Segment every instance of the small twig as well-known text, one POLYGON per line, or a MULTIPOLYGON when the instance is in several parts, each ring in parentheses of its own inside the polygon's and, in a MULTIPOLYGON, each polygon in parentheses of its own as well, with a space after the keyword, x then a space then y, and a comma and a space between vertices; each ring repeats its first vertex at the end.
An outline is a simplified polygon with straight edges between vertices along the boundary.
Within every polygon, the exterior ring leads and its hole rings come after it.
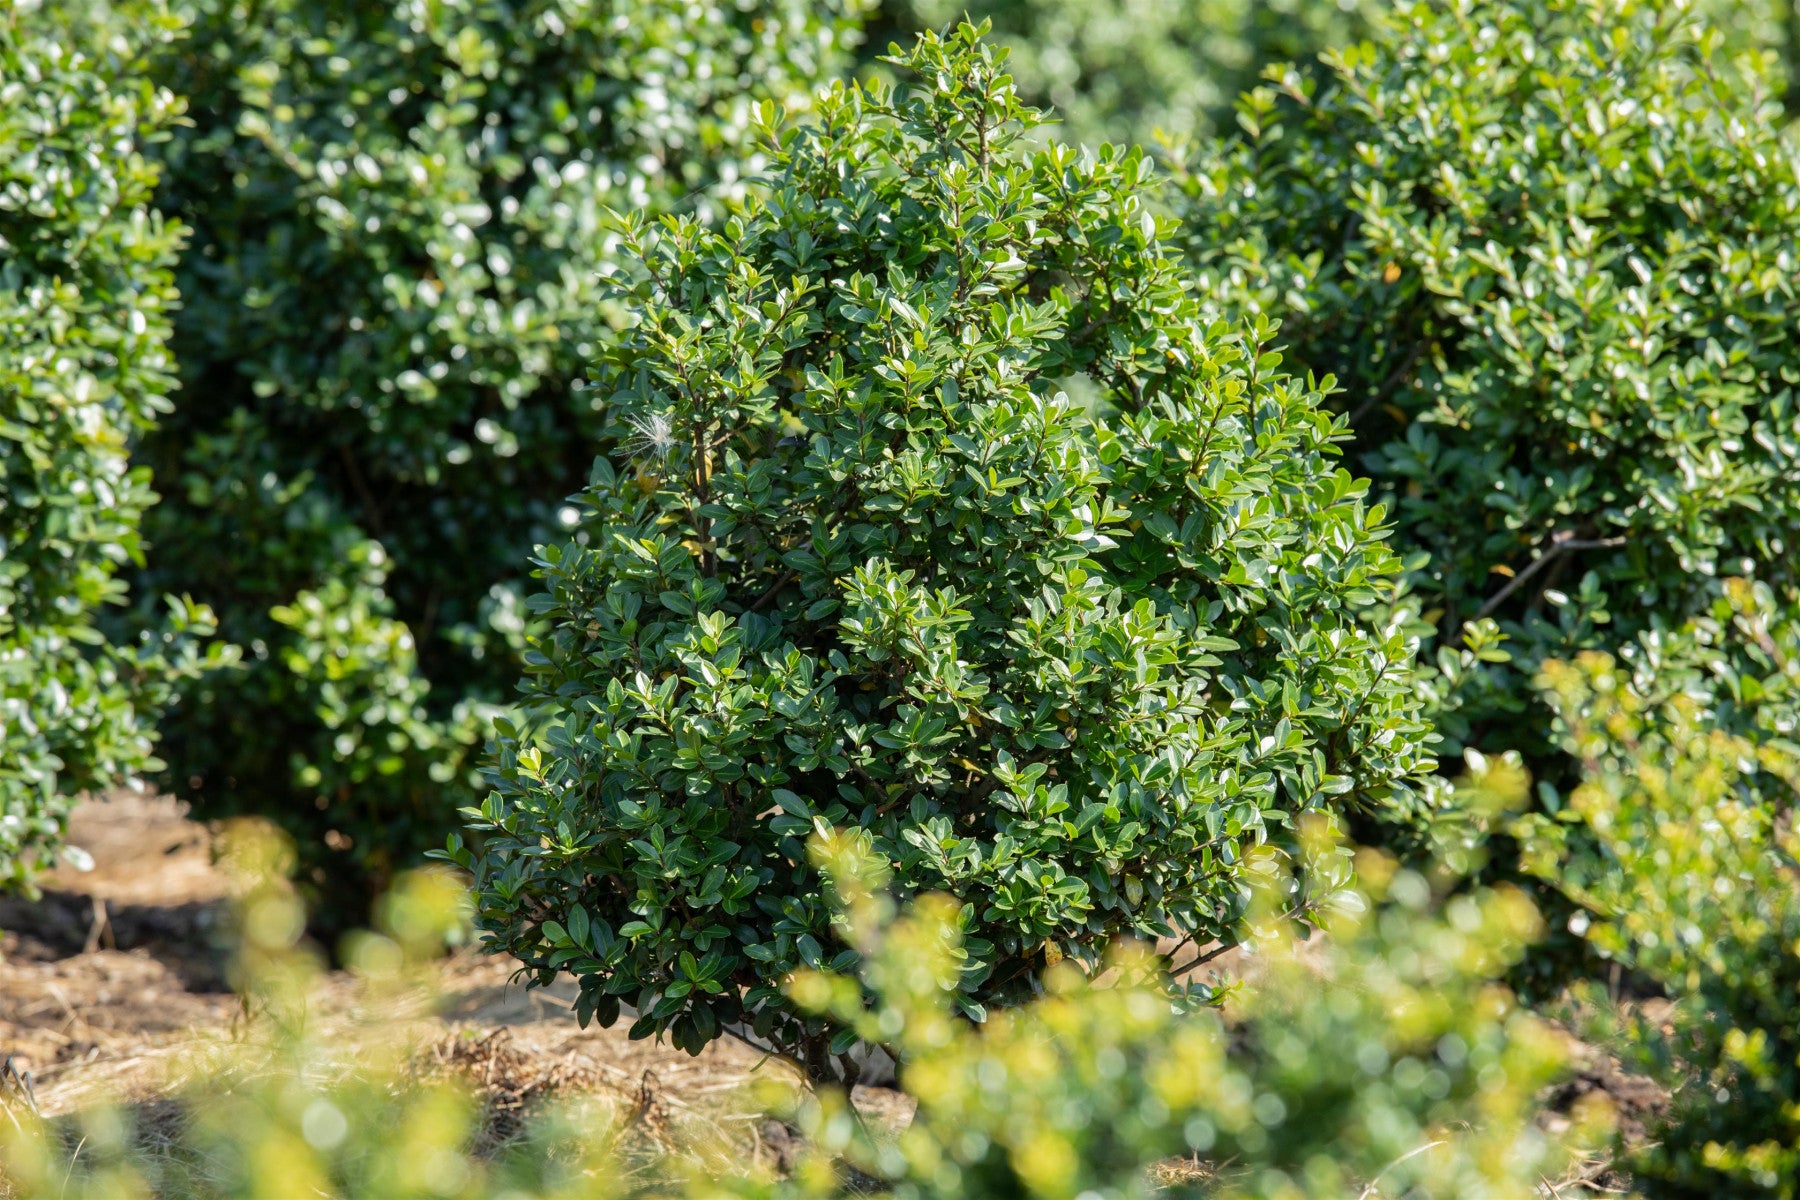
POLYGON ((1422 337, 1413 344, 1402 361, 1377 386, 1367 399, 1350 414, 1350 423, 1354 428, 1372 409, 1390 400, 1422 356, 1427 345, 1422 337))
POLYGON ((338 448, 340 461, 351 484, 367 515, 371 532, 379 539, 382 535, 384 523, 381 510, 358 465, 348 446, 340 444, 338 448))
POLYGON ((760 1132, 760 1122, 754 1121, 747 1122, 752 1143, 751 1158, 753 1167, 759 1170, 763 1168, 764 1141, 760 1132))
MULTIPOLYGON (((1244 944, 1241 942, 1222 943, 1210 951, 1198 955, 1188 963, 1170 972, 1171 978, 1179 977, 1197 967, 1213 960, 1230 950, 1244 944)), ((1305 899, 1278 917, 1273 924, 1280 925, 1285 924, 1305 915, 1314 908, 1316 901, 1312 899, 1305 899)))
POLYGON ((1197 953, 1195 957, 1187 963, 1177 968, 1171 968, 1170 973, 1171 978, 1178 978, 1197 968, 1219 957, 1228 951, 1236 947, 1239 943, 1222 943, 1210 951, 1202 953, 1197 953))
POLYGON ((1476 620, 1491 614, 1520 586, 1563 553, 1591 549, 1612 548, 1626 544, 1627 538, 1623 536, 1599 539, 1575 539, 1570 531, 1560 531, 1552 535, 1550 547, 1522 570, 1515 574, 1501 590, 1483 604, 1476 614, 1476 620))
POLYGON ((795 1065, 793 1060, 769 1044, 755 1040, 748 1034, 728 1024, 721 1026, 726 1035, 734 1038, 747 1047, 764 1056, 755 1066, 760 1067, 764 1061, 774 1060, 791 1065, 795 1065))
POLYGON ((76 1032, 76 1036, 87 1037, 92 1031, 90 1025, 75 1007, 71 1003, 66 995, 55 983, 46 981, 45 988, 61 1006, 68 1018, 68 1027, 76 1032))
POLYGON ((75 1166, 80 1154, 85 1146, 86 1136, 82 1136, 71 1156, 65 1172, 65 1176, 59 1196, 66 1194, 75 1166))
POLYGON ((92 910, 91 915, 90 928, 84 947, 84 954, 91 954, 97 952, 103 944, 109 949, 116 949, 116 943, 110 923, 108 908, 104 900, 96 895, 90 897, 92 910))
POLYGON ((40 1115, 32 1073, 18 1070, 14 1055, 8 1054, 0 1068, 0 1111, 12 1117, 14 1126, 18 1128, 18 1122, 11 1112, 9 1104, 4 1103, 5 1097, 15 1096, 32 1116, 40 1115))
POLYGON ((787 585, 797 579, 798 575, 797 571, 790 569, 783 574, 749 605, 745 608, 744 612, 749 613, 757 611, 787 585))

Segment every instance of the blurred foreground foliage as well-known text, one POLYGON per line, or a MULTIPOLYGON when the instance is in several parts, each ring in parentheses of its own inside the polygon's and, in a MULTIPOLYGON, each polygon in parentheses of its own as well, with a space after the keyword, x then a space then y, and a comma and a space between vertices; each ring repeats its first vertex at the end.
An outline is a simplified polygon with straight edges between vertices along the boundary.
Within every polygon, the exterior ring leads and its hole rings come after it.
MULTIPOLYGON (((804 971, 789 986, 796 999, 901 1047, 904 1085, 920 1102, 913 1124, 892 1143, 869 1139, 829 1089, 801 1109, 800 1122, 820 1157, 774 1191, 779 1195, 837 1195, 824 1159, 839 1154, 901 1197, 1131 1197, 1157 1194, 1275 1198, 1524 1196, 1566 1168, 1571 1149, 1605 1131, 1611 1116, 1603 1104, 1578 1113, 1577 1128, 1560 1143, 1533 1122, 1538 1092, 1560 1073, 1565 1041, 1515 1005, 1497 979, 1539 932, 1537 913, 1517 889, 1472 892, 1438 906, 1430 882, 1371 851, 1356 856, 1367 890, 1345 889, 1319 915, 1316 941, 1289 914, 1294 886, 1282 856, 1265 854, 1242 972, 1222 1012, 1181 1004, 1152 957, 1124 949, 1100 983, 1069 969, 1051 973, 1046 997, 975 1026, 956 1017, 951 1006, 958 966, 955 908, 940 897, 923 898, 898 917, 884 890, 886 869, 867 856, 865 839, 849 833, 816 845, 843 901, 843 929, 868 962, 862 981, 804 971)), ((1301 822, 1309 876, 1348 875, 1348 855, 1323 815, 1301 822)))
POLYGON ((356 975, 356 999, 348 1016, 331 1013, 319 995, 323 960, 305 935, 303 902, 287 877, 295 862, 290 843, 266 827, 244 822, 227 835, 225 859, 237 885, 235 982, 245 1015, 228 1034, 200 1038, 175 1063, 173 1090, 149 1104, 91 1109, 50 1123, 0 1099, 0 1195, 9 1199, 128 1200, 147 1197, 282 1200, 303 1196, 372 1198, 611 1197, 623 1194, 611 1151, 614 1114, 602 1100, 546 1109, 528 1129, 494 1149, 482 1143, 484 1115, 476 1090, 465 1077, 420 1071, 421 1024, 433 998, 434 958, 466 923, 466 897, 458 883, 442 873, 410 873, 377 906, 379 929, 351 935, 344 957, 356 975))
MULTIPOLYGON (((1592 987, 1588 999, 1612 1023, 1598 1030, 1632 1063, 1672 1089, 1671 1110, 1648 1144, 1627 1161, 1645 1195, 1656 1196, 1800 1196, 1800 840, 1791 821, 1800 766, 1792 727, 1752 737, 1721 728, 1704 707, 1704 694, 1657 694, 1626 664, 1598 652, 1546 667, 1543 678, 1564 746, 1583 764, 1585 778, 1557 811, 1532 818, 1525 863, 1582 906, 1570 924, 1602 955, 1675 1002, 1668 1014, 1612 1005, 1592 987)), ((1734 581, 1740 616, 1732 635, 1746 640, 1745 652, 1766 659, 1777 687, 1800 686, 1800 625, 1770 617, 1748 584, 1734 581)))
MULTIPOLYGON (((503 1144, 483 1143, 479 1102, 465 1085, 418 1072, 411 1025, 429 998, 428 956, 466 923, 466 896, 446 874, 413 874, 380 907, 380 931, 354 936, 346 952, 360 988, 353 1021, 323 1022, 312 1002, 321 963, 305 946, 300 898, 282 875, 293 859, 279 838, 240 830, 227 857, 239 877, 237 982, 247 1013, 238 1032, 183 1059, 184 1086, 149 1108, 92 1110, 46 1123, 19 1107, 0 1107, 0 1193, 14 1200, 150 1197, 409 1197, 838 1196, 880 1190, 911 1197, 1317 1197, 1523 1197, 1607 1127, 1603 1106, 1580 1112, 1572 1135, 1552 1139, 1534 1120, 1537 1094, 1561 1071, 1564 1040, 1514 1005, 1496 979, 1539 931, 1536 912, 1516 889, 1478 891, 1443 901, 1426 879, 1370 852, 1356 856, 1368 889, 1340 889, 1314 942, 1287 916, 1294 885, 1280 856, 1266 854, 1248 940, 1254 955, 1222 1012, 1185 1003, 1143 953, 1123 949, 1101 981, 1053 971, 1044 998, 975 1026, 952 1006, 957 974, 955 905, 924 896, 900 912, 885 890, 886 874, 854 831, 815 839, 811 850, 834 883, 841 933, 863 953, 862 979, 804 970, 787 983, 796 1001, 903 1047, 903 1083, 920 1100, 916 1119, 897 1136, 869 1131, 834 1087, 810 1095, 780 1071, 758 1086, 758 1103, 790 1114, 808 1147, 786 1178, 747 1169, 731 1146, 688 1144, 648 1167, 622 1158, 619 1112, 599 1098, 542 1108, 503 1144)), ((1350 857, 1321 816, 1304 831, 1310 875, 1348 878, 1350 857)))

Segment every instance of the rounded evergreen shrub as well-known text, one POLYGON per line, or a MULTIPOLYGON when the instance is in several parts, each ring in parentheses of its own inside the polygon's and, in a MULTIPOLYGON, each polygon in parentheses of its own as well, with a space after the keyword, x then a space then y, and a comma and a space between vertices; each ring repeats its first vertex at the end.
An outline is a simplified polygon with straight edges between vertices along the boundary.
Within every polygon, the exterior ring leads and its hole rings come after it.
POLYGON ((195 230, 178 276, 185 303, 175 332, 184 400, 144 451, 166 498, 147 531, 157 550, 144 581, 153 590, 191 590, 217 607, 224 635, 245 647, 245 667, 187 687, 166 723, 167 785, 208 817, 255 811, 294 835, 312 900, 351 918, 392 873, 454 828, 456 807, 478 798, 471 760, 493 707, 509 700, 525 630, 518 545, 557 536, 574 513, 562 501, 584 483, 602 424, 581 377, 622 316, 599 284, 616 246, 602 226, 608 208, 709 213, 758 168, 746 121, 758 97, 802 104, 850 37, 846 4, 777 0, 478 0, 373 5, 345 0, 179 0, 192 30, 154 64, 157 79, 190 99, 190 122, 164 147, 163 207, 195 230))
POLYGON ((1399 5, 1375 42, 1330 57, 1326 83, 1283 71, 1241 104, 1245 135, 1197 156, 1181 183, 1185 237, 1205 290, 1223 312, 1275 315, 1297 366, 1338 376, 1356 448, 1396 517, 1396 549, 1409 557, 1422 629, 1437 639, 1435 678, 1426 684, 1447 748, 1522 749, 1538 774, 1566 776, 1530 682, 1542 661, 1595 649, 1649 657, 1692 616, 1711 611, 1724 575, 1751 576, 1793 597, 1800 507, 1800 348, 1795 273, 1800 266, 1800 181, 1765 61, 1722 57, 1721 36, 1695 21, 1686 5, 1592 0, 1457 0, 1399 5))
POLYGON ((55 861, 72 796, 153 770, 153 715, 170 675, 206 665, 183 632, 203 633, 208 614, 185 601, 173 604, 172 620, 135 641, 109 642, 95 627, 99 610, 126 598, 121 570, 143 561, 139 522, 154 498, 147 471, 129 464, 130 449, 168 409, 173 367, 166 345, 175 293, 171 271, 183 231, 149 209, 157 174, 144 149, 181 111, 172 94, 143 82, 135 66, 146 43, 169 37, 175 27, 161 3, 129 5, 130 30, 79 5, 13 5, 0 16, 0 888, 26 884, 34 871, 55 861))
POLYGON ((732 1024, 823 1075, 855 1035, 789 1009, 779 985, 794 969, 852 962, 805 841, 820 828, 856 829, 904 896, 934 890, 957 898, 966 957, 956 995, 965 1013, 1024 999, 1058 960, 1096 967, 1115 938, 1183 938, 1177 971, 1238 928, 1247 854, 1305 810, 1405 809, 1409 777, 1429 768, 1403 631, 1369 621, 1398 570, 1377 509, 1336 457, 1344 422, 1320 408, 1320 387, 1282 373, 1268 322, 1244 332, 1206 323, 1146 201, 1151 163, 1137 151, 1093 153, 1021 140, 1043 118, 1020 103, 996 53, 967 24, 894 60, 914 79, 905 89, 839 87, 820 103, 816 122, 771 133, 772 191, 713 230, 689 219, 629 229, 649 289, 629 333, 604 353, 596 377, 623 454, 596 467, 573 539, 540 548, 534 610, 548 625, 527 656, 536 737, 503 725, 488 798, 468 815, 482 848, 447 851, 476 874, 480 925, 541 982, 574 974, 583 1020, 637 1010, 636 1037, 660 1032, 693 1051, 732 1024))

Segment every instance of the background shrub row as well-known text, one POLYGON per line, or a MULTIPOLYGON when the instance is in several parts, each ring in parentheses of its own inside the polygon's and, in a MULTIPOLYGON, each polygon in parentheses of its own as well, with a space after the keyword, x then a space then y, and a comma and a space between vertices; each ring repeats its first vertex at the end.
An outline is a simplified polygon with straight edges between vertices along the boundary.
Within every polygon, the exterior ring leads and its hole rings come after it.
POLYGON ((688 211, 709 217, 759 169, 746 118, 763 98, 794 105, 839 64, 849 29, 846 9, 792 0, 748 4, 500 2, 429 5, 191 0, 188 32, 150 63, 154 79, 190 100, 191 122, 163 147, 162 205, 194 229, 176 279, 184 297, 173 335, 184 401, 140 450, 166 496, 145 531, 158 549, 140 579, 140 596, 192 589, 216 606, 224 636, 245 647, 246 669, 209 675, 185 689, 162 723, 167 785, 209 814, 272 813, 297 838, 316 884, 326 878, 353 904, 443 836, 456 806, 474 799, 473 763, 495 706, 509 704, 525 636, 523 547, 564 535, 604 427, 603 398, 580 387, 587 364, 627 318, 610 281, 618 253, 607 210, 688 211))
POLYGON ((178 601, 128 636, 108 640, 97 623, 103 606, 124 600, 130 571, 145 562, 139 522, 154 500, 149 468, 131 460, 135 446, 169 410, 175 366, 168 347, 181 228, 151 206, 157 171, 146 155, 182 110, 178 98, 143 77, 142 54, 172 37, 178 23, 156 3, 137 7, 130 41, 78 5, 54 13, 16 7, 0 18, 0 886, 26 886, 33 872, 56 861, 70 797, 155 770, 153 716, 172 679, 207 666, 186 634, 207 632, 211 616, 202 608, 178 601))
MULTIPOLYGON (((475 756, 512 694, 529 636, 525 547, 569 534, 594 455, 618 444, 621 425, 587 375, 631 317, 631 256, 606 211, 685 212, 711 224, 766 166, 748 118, 763 97, 793 107, 848 62, 858 20, 878 43, 945 17, 927 5, 723 4, 700 20, 682 4, 468 3, 381 13, 356 5, 187 1, 149 21, 120 6, 29 18, 85 52, 81 86, 149 86, 157 101, 120 112, 140 192, 109 213, 136 212, 163 253, 136 258, 147 347, 173 313, 163 374, 121 389, 106 418, 137 465, 115 508, 118 548, 93 557, 135 597, 126 612, 75 580, 35 588, 108 636, 105 652, 33 649, 91 677, 85 700, 37 699, 30 714, 87 706, 82 747, 44 742, 51 718, 24 714, 7 725, 38 799, 13 814, 53 838, 52 800, 147 764, 149 730, 162 731, 160 782, 215 815, 264 811, 290 828, 313 875, 362 896, 443 836, 454 808, 480 798, 475 756), (171 593, 215 611, 241 669, 190 673, 159 712, 169 664, 107 665, 173 643, 162 613, 171 593), (162 501, 145 518, 153 556, 135 564, 146 469, 162 501), (175 220, 192 230, 176 257, 175 220)), ((1344 41, 1382 20, 1373 47, 1289 71, 1239 105, 1243 136, 1175 147, 1177 187, 1143 202, 1174 207, 1209 312, 1278 316, 1289 370, 1336 375, 1353 436, 1345 465, 1370 475, 1395 527, 1409 592, 1387 601, 1424 645, 1421 687, 1444 750, 1520 748, 1547 785, 1570 779, 1526 684, 1543 658, 1591 648, 1654 655, 1710 604, 1720 577, 1783 570, 1794 418, 1785 395, 1786 263, 1797 191, 1768 106, 1780 96, 1778 74, 1725 56, 1780 34, 1771 14, 1741 8, 1716 36, 1674 6, 1509 5, 1478 31, 1473 10, 1154 6, 1176 38, 1125 6, 1034 3, 995 9, 1024 98, 1063 103, 1069 137, 1146 139, 1158 125, 1193 134, 1227 122, 1226 102, 1266 59, 1344 41), (1152 63, 1152 87, 1124 88, 1124 61, 1152 63), (1237 31, 1183 50, 1198 29, 1237 31)), ((38 244, 95 247, 46 225, 38 244)))

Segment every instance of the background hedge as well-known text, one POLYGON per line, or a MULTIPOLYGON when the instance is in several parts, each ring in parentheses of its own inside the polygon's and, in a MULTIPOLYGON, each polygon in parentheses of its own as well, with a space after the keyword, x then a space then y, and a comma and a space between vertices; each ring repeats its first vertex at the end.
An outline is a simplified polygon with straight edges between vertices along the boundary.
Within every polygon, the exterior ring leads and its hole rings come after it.
POLYGON ((969 0, 885 0, 869 17, 865 55, 882 56, 894 40, 905 46, 922 31, 940 29, 966 14, 992 22, 991 39, 1009 51, 1007 67, 1025 101, 1052 113, 1054 122, 1039 133, 1071 142, 1155 146, 1158 130, 1179 136, 1230 129, 1237 95, 1255 85, 1264 66, 1273 60, 1310 64, 1320 50, 1356 40, 1368 30, 1368 17, 1382 6, 1374 0, 969 0))
MULTIPOLYGON (((1570 777, 1528 683, 1544 659, 1603 649, 1658 663, 1690 619, 1711 612, 1725 575, 1754 576, 1792 604, 1800 507, 1800 353, 1795 268, 1800 266, 1800 183, 1766 62, 1724 56, 1725 37, 1677 5, 1589 0, 1462 1, 1398 6, 1374 43, 1331 56, 1327 81, 1288 72, 1243 102, 1244 136, 1201 151, 1182 182, 1189 246, 1201 288, 1222 310, 1279 315, 1295 366, 1336 375, 1355 434, 1353 458, 1372 473, 1397 522, 1396 547, 1411 557, 1418 627, 1438 645, 1426 686, 1447 751, 1518 749, 1549 783, 1570 777)), ((1699 685, 1715 706, 1732 703, 1731 688, 1718 675, 1699 685)))
POLYGON ((173 338, 182 380, 179 406, 143 452, 166 499, 149 522, 155 553, 141 579, 144 591, 190 590, 216 605, 224 635, 245 647, 245 667, 189 685, 166 721, 166 785, 208 818, 242 811, 270 815, 295 836, 316 901, 354 905, 455 823, 455 806, 475 798, 471 759, 495 707, 510 703, 527 622, 520 600, 524 546, 560 536, 575 512, 564 505, 601 449, 602 405, 580 387, 585 366, 626 318, 608 288, 616 241, 603 227, 607 209, 708 213, 758 168, 745 134, 747 113, 762 98, 797 103, 837 65, 849 31, 845 8, 831 3, 521 0, 382 5, 336 0, 183 0, 191 29, 152 64, 157 82, 189 97, 190 121, 163 148, 162 209, 195 231, 177 272, 184 303, 173 338))

